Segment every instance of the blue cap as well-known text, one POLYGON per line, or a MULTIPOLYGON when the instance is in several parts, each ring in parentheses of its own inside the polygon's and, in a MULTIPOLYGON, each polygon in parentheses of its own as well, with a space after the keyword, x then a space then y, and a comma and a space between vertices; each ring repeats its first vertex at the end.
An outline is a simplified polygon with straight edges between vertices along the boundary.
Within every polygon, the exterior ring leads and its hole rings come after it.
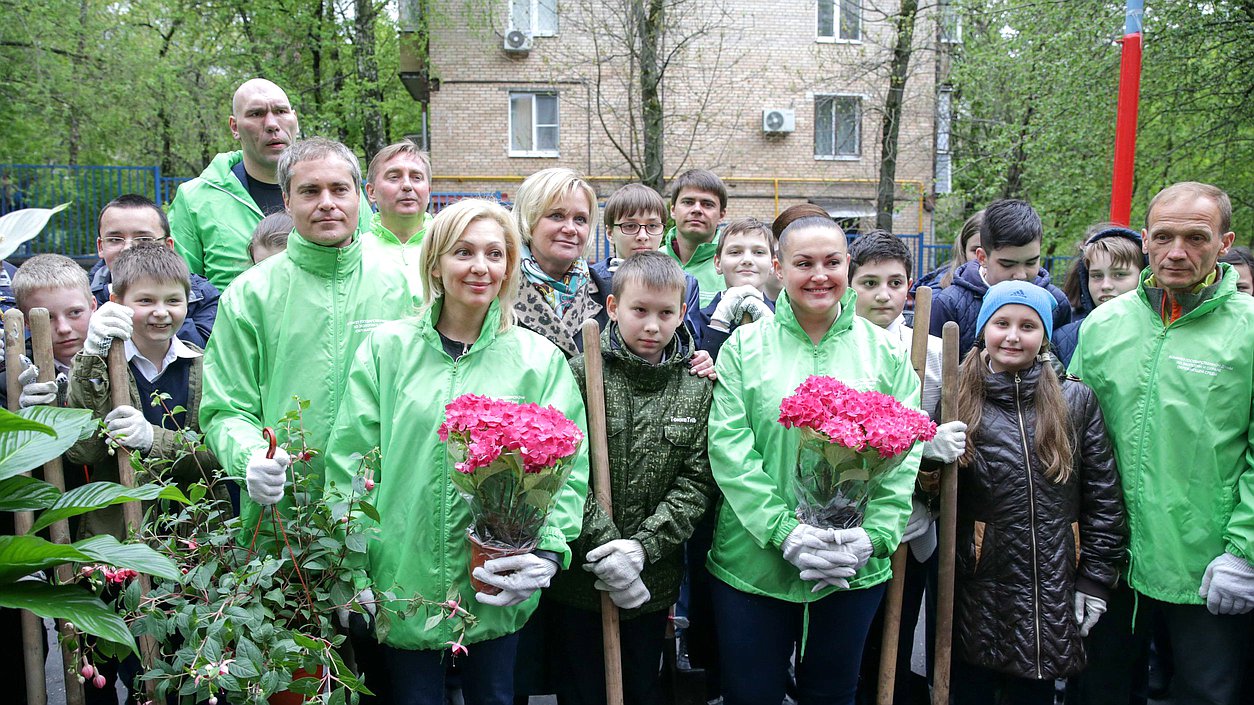
POLYGON ((1037 312, 1043 324, 1046 338, 1051 340, 1053 331, 1053 312, 1057 305, 1053 295, 1043 288, 1032 283, 1023 281, 1004 281, 991 286, 984 295, 977 321, 977 336, 982 332, 986 323, 999 308, 1009 304, 1019 304, 1029 306, 1037 312))

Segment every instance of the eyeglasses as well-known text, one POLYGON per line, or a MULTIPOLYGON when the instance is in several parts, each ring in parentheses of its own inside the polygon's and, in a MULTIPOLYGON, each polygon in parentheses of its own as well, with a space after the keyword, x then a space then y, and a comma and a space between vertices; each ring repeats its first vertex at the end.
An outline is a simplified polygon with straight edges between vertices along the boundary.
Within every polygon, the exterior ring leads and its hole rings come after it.
POLYGON ((611 227, 616 227, 624 234, 630 236, 637 235, 643 227, 647 234, 656 236, 664 233, 665 225, 662 223, 652 223, 645 225, 633 222, 616 223, 611 227))
POLYGON ((141 236, 135 237, 106 236, 102 238, 103 244, 113 247, 124 246, 128 244, 134 245, 159 243, 161 238, 141 236))

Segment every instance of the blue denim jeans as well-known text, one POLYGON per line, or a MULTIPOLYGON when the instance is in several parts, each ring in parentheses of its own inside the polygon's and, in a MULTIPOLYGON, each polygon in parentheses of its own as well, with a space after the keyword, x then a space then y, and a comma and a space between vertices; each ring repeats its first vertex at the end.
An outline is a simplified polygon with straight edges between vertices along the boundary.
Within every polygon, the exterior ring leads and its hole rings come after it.
MULTIPOLYGON (((795 647, 799 653, 807 605, 741 592, 714 578, 712 589, 721 664, 721 686, 725 705, 778 705, 784 698, 789 667, 795 647)), ((796 669, 799 705, 853 705, 855 696, 863 648, 869 627, 885 591, 886 583, 869 588, 838 592, 808 604, 807 642, 796 669)))
MULTIPOLYGON (((495 639, 468 645, 468 654, 457 657, 462 671, 462 692, 466 705, 512 705, 513 699, 514 664, 517 650, 517 633, 495 639)), ((399 705, 445 705, 445 677, 450 655, 448 651, 419 650, 404 650, 382 645, 381 649, 391 678, 393 701, 399 705)))

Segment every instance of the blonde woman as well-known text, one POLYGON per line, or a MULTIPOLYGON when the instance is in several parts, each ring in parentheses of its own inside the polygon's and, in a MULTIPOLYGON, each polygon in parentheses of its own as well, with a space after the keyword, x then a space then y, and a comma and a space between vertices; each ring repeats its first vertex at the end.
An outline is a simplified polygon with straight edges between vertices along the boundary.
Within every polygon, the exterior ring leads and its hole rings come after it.
POLYGON ((395 702, 404 705, 443 705, 445 660, 452 642, 470 647, 460 658, 464 699, 470 705, 506 705, 512 702, 517 633, 537 606, 539 590, 571 560, 568 544, 579 535, 588 473, 586 449, 581 452, 532 553, 487 562, 486 582, 504 590, 498 596, 475 593, 468 580, 469 547, 464 534, 472 516, 451 482, 445 450, 436 433, 448 401, 467 393, 554 406, 583 428, 586 420, 581 394, 562 353, 542 337, 515 325, 512 304, 518 285, 521 248, 518 233, 508 212, 492 202, 468 199, 446 208, 435 218, 424 243, 421 272, 425 306, 417 317, 380 326, 361 346, 350 370, 337 430, 328 448, 327 493, 343 496, 351 486, 361 455, 379 447, 382 461, 374 476, 373 502, 380 515, 379 536, 360 557, 357 602, 369 612, 376 601, 374 589, 441 600, 453 589, 465 598, 462 603, 479 619, 459 642, 450 619, 427 630, 428 613, 393 622, 382 646, 395 702))

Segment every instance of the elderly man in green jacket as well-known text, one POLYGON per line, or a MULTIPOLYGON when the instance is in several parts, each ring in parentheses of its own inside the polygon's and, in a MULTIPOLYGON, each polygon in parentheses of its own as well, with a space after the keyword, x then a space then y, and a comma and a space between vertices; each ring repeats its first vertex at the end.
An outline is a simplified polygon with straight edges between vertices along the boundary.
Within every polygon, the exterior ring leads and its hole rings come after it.
MULTIPOLYGON (((361 243, 357 237, 360 172, 356 158, 344 145, 318 137, 293 144, 280 159, 278 173, 287 207, 296 224, 285 251, 245 272, 221 297, 214 335, 206 352, 200 417, 207 443, 228 473, 248 488, 241 500, 242 529, 250 535, 264 505, 280 504, 281 511, 292 499, 284 488, 289 457, 281 450, 268 460, 262 427, 279 427, 282 417, 295 408, 294 396, 309 402, 301 417, 305 445, 324 450, 341 400, 352 355, 369 332, 382 323, 412 314, 415 310, 404 272, 392 262, 363 260, 361 243)), ((319 453, 307 465, 312 493, 321 494, 323 461, 319 453)))
POLYGON ((1216 259, 1232 245, 1231 204, 1225 192, 1206 184, 1187 182, 1166 187, 1149 204, 1142 244, 1150 262, 1137 288, 1098 308, 1085 322, 1070 369, 1097 393, 1117 457, 1131 532, 1126 588, 1111 595, 1109 614, 1095 629, 1088 644, 1089 666, 1078 685, 1082 703, 1127 703, 1130 685, 1146 678, 1133 672, 1138 655, 1143 655, 1155 618, 1166 624, 1175 671, 1170 685, 1172 702, 1234 704, 1240 701, 1244 651, 1251 631, 1254 600, 1254 415, 1251 408, 1254 380, 1254 299, 1236 294, 1237 273, 1216 259))
MULTIPOLYGON (((264 216, 283 210, 284 202, 276 171, 280 155, 297 137, 299 130, 297 114, 283 90, 269 80, 254 78, 241 84, 234 95, 228 124, 234 138, 240 142, 241 150, 217 155, 199 177, 181 185, 169 211, 170 227, 176 250, 187 262, 191 272, 205 277, 221 291, 251 265, 248 248, 253 230, 264 216)), ((364 193, 359 193, 358 224, 362 229, 369 229, 371 212, 364 193)))

